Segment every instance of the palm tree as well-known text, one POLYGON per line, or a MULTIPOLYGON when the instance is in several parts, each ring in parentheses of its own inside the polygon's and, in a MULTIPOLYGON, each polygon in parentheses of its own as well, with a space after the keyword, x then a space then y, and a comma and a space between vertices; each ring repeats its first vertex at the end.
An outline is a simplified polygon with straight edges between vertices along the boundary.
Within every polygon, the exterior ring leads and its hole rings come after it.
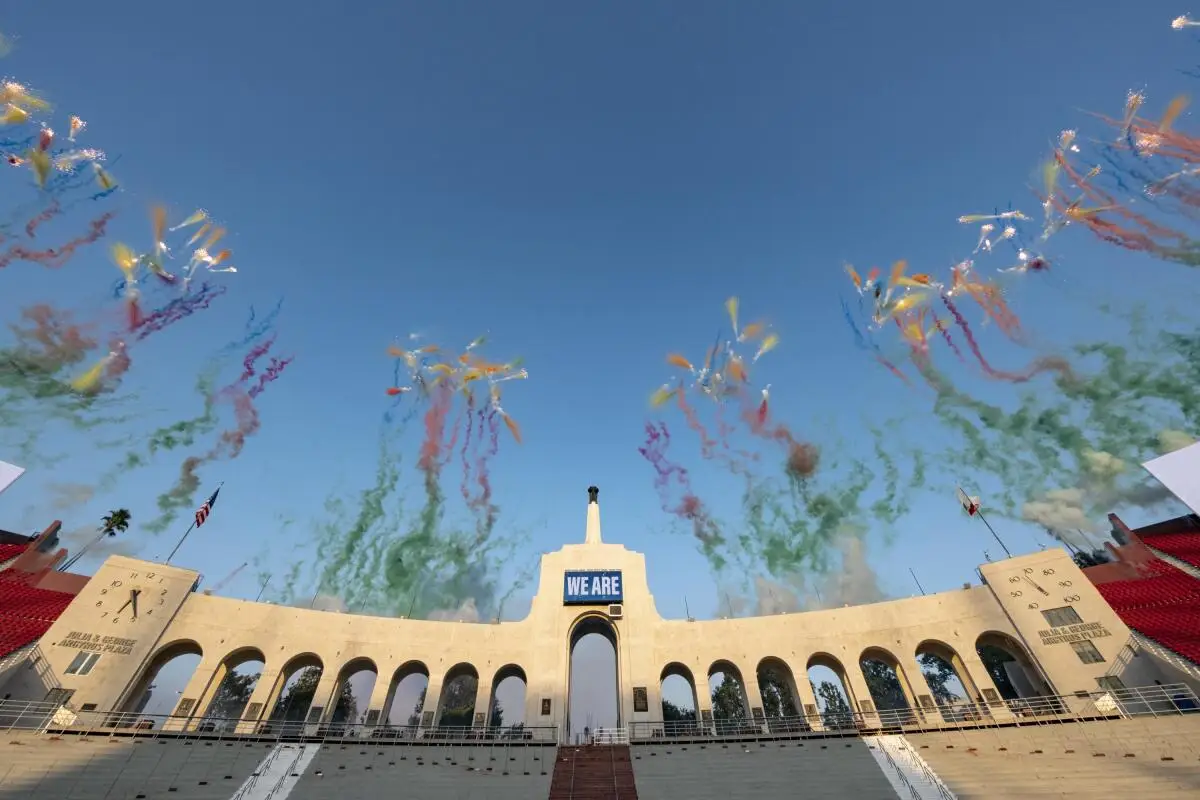
POLYGON ((97 537, 80 549, 78 553, 63 564, 59 571, 66 571, 75 563, 93 546, 107 536, 112 537, 118 533, 127 531, 131 521, 131 514, 126 508, 121 508, 111 511, 102 517, 102 526, 97 537))

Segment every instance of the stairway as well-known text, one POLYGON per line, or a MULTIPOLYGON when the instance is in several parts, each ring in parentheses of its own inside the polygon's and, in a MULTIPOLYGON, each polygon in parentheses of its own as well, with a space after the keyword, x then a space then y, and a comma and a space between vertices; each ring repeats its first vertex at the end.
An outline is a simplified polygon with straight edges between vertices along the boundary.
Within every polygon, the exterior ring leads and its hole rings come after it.
POLYGON ((559 747, 552 778, 549 800, 637 800, 637 793, 628 745, 594 745, 581 747, 569 746, 559 747))

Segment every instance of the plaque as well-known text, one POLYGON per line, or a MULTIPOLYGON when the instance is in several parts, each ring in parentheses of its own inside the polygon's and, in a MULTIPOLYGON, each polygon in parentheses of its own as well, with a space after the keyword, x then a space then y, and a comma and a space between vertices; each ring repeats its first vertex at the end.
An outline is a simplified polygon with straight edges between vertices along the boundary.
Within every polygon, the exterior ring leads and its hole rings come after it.
POLYGON ((752 713, 753 719, 757 722, 761 722, 765 719, 763 709, 760 707, 752 707, 752 713))
POLYGON ((484 726, 485 720, 485 716, 483 712, 478 712, 474 714, 474 725, 480 727, 484 726))
POLYGON ((703 723, 707 725, 711 725, 713 721, 713 717, 711 709, 701 709, 701 716, 703 723))
POLYGON ((549 716, 551 713, 551 699, 547 698, 543 698, 541 701, 541 716, 549 716))
POLYGON ((426 711, 422 713, 421 726, 427 728, 433 726, 434 716, 434 711, 426 711))
POLYGON ((646 687, 633 687, 634 712, 648 712, 648 693, 646 687))

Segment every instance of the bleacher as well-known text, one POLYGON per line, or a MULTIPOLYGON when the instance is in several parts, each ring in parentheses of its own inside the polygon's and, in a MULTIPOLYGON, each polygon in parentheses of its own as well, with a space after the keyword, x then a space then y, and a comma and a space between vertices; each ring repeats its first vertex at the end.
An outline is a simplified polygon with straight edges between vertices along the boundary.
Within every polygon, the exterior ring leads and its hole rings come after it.
MULTIPOLYGON (((1200 581, 1161 561, 1154 561, 1144 566, 1144 575, 1136 579, 1098 584, 1096 588, 1129 627, 1150 638, 1191 661, 1200 663, 1200 581)), ((1176 539, 1182 534, 1170 534, 1159 539, 1176 539)))
POLYGON ((1146 545, 1200 570, 1200 532, 1176 532, 1154 535, 1143 535, 1142 539, 1146 545))
POLYGON ((63 734, 49 735, 28 731, 9 731, 0 742, 0 800, 26 800, 34 796, 56 800, 141 800, 170 797, 179 800, 228 800, 240 792, 244 798, 266 798, 270 789, 291 782, 290 800, 328 800, 332 798, 394 797, 401 788, 405 796, 430 800, 525 800, 548 797, 556 746, 505 742, 487 745, 397 744, 364 741, 286 742, 158 735, 127 736, 63 734))
POLYGON ((0 573, 0 658, 39 639, 63 612, 75 597, 71 594, 32 587, 23 581, 11 580, 7 573, 0 573))
POLYGON ((857 737, 843 738, 709 742, 636 744, 632 746, 634 772, 639 800, 672 800, 683 797, 693 800, 730 800, 743 797, 769 800, 800 797, 853 798, 864 800, 895 800, 897 793, 863 741, 857 737))
POLYGON ((1136 797, 1160 799, 1200 797, 1200 713, 1175 716, 1145 716, 1132 719, 909 734, 904 737, 912 755, 920 757, 959 798, 1065 798, 1136 797))

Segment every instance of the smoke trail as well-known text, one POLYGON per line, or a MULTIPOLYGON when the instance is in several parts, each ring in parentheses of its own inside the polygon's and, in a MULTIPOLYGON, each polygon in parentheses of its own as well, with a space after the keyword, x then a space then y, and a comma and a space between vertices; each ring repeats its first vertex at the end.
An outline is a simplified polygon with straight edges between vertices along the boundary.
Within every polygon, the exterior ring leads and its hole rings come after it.
POLYGON ((1200 380, 1200 333, 1182 334, 1162 333, 1152 347, 1137 341, 1136 359, 1127 347, 1110 343, 1078 344, 1073 351, 1082 365, 1095 365, 1091 371, 1077 370, 1054 381, 1056 392, 1026 393, 1012 412, 978 400, 958 391, 941 375, 926 376, 940 390, 934 413, 964 440, 946 454, 945 462, 963 472, 992 476, 1000 494, 988 500, 1001 514, 1028 519, 1060 532, 1072 508, 1092 519, 1121 503, 1148 505, 1163 501, 1161 493, 1148 486, 1140 471, 1123 469, 1099 479, 1096 464, 1137 463, 1163 452, 1163 431, 1200 430, 1200 398, 1194 388, 1200 380))
POLYGON ((140 341, 182 319, 192 315, 197 311, 208 308, 212 301, 226 292, 226 286, 215 287, 205 282, 198 291, 171 300, 166 305, 146 316, 138 317, 135 324, 131 327, 131 331, 136 333, 136 339, 140 341))
POLYGON ((638 451, 656 470, 655 486, 664 510, 689 523, 692 535, 696 540, 701 551, 716 572, 725 568, 727 561, 719 551, 725 544, 725 538, 717 522, 712 518, 704 504, 692 491, 687 469, 668 460, 666 452, 670 443, 670 435, 665 423, 654 424, 647 421, 645 428, 647 438, 644 444, 638 451), (672 485, 676 485, 682 494, 677 503, 672 496, 672 485))
MULTIPOLYGON (((259 415, 250 394, 242 388, 239 381, 217 392, 217 399, 232 402, 236 426, 221 433, 215 445, 203 456, 190 456, 181 464, 179 476, 173 486, 157 498, 156 503, 160 514, 143 527, 148 531, 155 534, 164 532, 173 522, 179 513, 193 504, 196 491, 199 487, 198 469, 205 464, 220 459, 232 460, 240 455, 248 438, 258 431, 261 426, 259 415)), ((251 360, 247 356, 246 367, 250 371, 251 360)), ((270 380, 278 376, 281 369, 270 380)))
POLYGON ((42 250, 32 250, 21 245, 13 245, 0 253, 0 270, 12 263, 21 261, 41 264, 44 267, 57 269, 65 265, 79 248, 95 242, 106 234, 108 224, 115 215, 109 211, 91 222, 87 233, 70 240, 59 247, 42 250))

